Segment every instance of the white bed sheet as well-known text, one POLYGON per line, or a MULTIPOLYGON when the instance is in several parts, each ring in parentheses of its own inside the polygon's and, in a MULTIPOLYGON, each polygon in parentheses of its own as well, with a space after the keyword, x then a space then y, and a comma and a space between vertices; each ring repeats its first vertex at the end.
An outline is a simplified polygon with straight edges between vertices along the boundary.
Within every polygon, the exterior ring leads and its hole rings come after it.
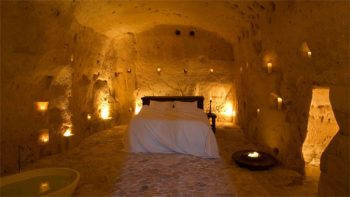
POLYGON ((132 119, 127 130, 127 144, 129 152, 158 153, 178 153, 189 154, 205 158, 219 158, 217 142, 209 124, 205 113, 201 109, 192 110, 178 110, 172 109, 166 111, 152 108, 144 105, 139 114, 132 119))

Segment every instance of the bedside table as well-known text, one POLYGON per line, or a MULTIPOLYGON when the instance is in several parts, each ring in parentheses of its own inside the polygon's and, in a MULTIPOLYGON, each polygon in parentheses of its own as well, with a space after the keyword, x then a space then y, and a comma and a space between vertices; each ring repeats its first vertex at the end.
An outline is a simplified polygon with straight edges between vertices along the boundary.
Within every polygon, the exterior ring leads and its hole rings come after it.
POLYGON ((207 113, 207 116, 210 121, 211 118, 211 126, 214 133, 215 135, 216 129, 216 119, 217 117, 215 113, 207 113))

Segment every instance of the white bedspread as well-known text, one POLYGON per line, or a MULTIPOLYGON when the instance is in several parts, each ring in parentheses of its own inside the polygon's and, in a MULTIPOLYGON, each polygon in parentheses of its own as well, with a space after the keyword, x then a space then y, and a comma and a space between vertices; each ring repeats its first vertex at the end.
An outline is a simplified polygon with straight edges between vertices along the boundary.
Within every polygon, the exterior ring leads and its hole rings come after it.
POLYGON ((218 158, 219 156, 217 144, 215 137, 212 131, 205 113, 201 109, 193 110, 183 110, 179 111, 174 109, 167 111, 154 109, 144 105, 139 114, 134 117, 129 125, 127 134, 128 148, 129 152, 172 153, 174 152, 179 153, 189 154, 205 158, 218 158))

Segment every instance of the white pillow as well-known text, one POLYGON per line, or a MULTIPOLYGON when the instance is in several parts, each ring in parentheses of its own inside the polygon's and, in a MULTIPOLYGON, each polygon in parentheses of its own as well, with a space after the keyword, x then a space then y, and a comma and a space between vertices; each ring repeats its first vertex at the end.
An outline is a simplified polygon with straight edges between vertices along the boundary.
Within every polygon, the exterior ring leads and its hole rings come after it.
POLYGON ((175 109, 180 110, 187 110, 185 111, 192 110, 196 110, 198 108, 197 105, 197 101, 191 102, 187 102, 175 101, 175 109))
POLYGON ((161 102, 163 101, 157 101, 151 100, 150 103, 150 107, 153 108, 164 110, 169 110, 173 108, 174 102, 170 101, 172 102, 165 101, 161 102))

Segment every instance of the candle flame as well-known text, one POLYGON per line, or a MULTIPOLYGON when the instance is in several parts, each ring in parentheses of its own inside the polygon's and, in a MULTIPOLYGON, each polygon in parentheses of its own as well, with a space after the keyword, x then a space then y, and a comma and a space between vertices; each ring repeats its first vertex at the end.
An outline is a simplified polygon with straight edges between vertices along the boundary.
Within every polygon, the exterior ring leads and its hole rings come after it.
POLYGON ((254 151, 255 152, 250 152, 248 153, 248 157, 255 158, 261 157, 260 156, 260 154, 258 152, 254 151))
POLYGON ((36 102, 36 107, 38 111, 40 111, 45 112, 48 108, 48 104, 50 103, 46 102, 36 102))
POLYGON ((69 137, 74 135, 71 130, 71 128, 70 128, 66 129, 66 130, 63 135, 65 137, 69 137))

